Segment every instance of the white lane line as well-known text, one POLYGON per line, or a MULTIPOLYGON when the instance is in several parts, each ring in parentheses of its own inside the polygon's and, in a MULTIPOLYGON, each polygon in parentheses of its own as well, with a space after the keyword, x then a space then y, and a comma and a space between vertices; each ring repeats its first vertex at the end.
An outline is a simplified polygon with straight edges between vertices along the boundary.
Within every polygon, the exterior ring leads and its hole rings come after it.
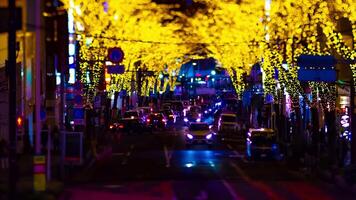
POLYGON ((232 146, 229 144, 227 144, 227 147, 231 150, 233 150, 232 146))
POLYGON ((125 153, 112 153, 112 156, 121 156, 125 155, 125 153))
POLYGON ((228 191, 231 196, 232 196, 234 200, 241 199, 243 198, 239 197, 231 185, 224 179, 225 180, 222 180, 223 183, 225 187, 228 191))
POLYGON ((247 163, 248 162, 243 154, 242 154, 235 150, 233 150, 232 146, 228 144, 227 147, 232 151, 233 155, 228 156, 231 157, 235 157, 239 158, 245 163, 247 163))
POLYGON ((121 164, 124 165, 126 165, 129 157, 131 156, 131 152, 134 148, 134 146, 135 145, 131 144, 128 153, 127 151, 125 155, 124 153, 125 157, 123 159, 121 164))
POLYGON ((231 165, 240 176, 246 181, 250 181, 250 177, 248 177, 246 173, 238 166, 234 163, 232 162, 230 162, 231 165))
POLYGON ((166 145, 164 145, 164 151, 166 162, 166 166, 167 168, 170 167, 170 162, 173 152, 174 151, 169 151, 166 145))

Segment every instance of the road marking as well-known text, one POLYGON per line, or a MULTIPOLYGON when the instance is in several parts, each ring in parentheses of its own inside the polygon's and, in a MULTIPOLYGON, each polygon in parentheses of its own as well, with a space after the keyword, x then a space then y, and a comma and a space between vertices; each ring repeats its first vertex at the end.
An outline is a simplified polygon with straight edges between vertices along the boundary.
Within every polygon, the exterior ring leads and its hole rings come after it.
POLYGON ((120 185, 105 185, 102 187, 110 189, 122 188, 124 186, 120 185))
POLYGON ((255 181, 250 178, 241 168, 234 163, 232 162, 230 162, 231 165, 235 170, 242 178, 245 181, 253 187, 259 190, 265 194, 266 195, 268 199, 275 199, 277 200, 282 199, 276 192, 271 189, 271 187, 264 183, 260 181, 255 181))
POLYGON ((194 199, 199 200, 204 200, 208 199, 208 195, 206 191, 200 191, 199 195, 194 198, 194 199))
POLYGON ((227 147, 231 150, 233 150, 232 146, 229 144, 227 144, 227 147))
POLYGON ((246 156, 242 154, 235 150, 233 150, 232 146, 229 144, 227 144, 227 147, 232 151, 233 155, 228 156, 231 157, 236 157, 241 159, 244 163, 248 163, 248 162, 245 157, 246 156))
POLYGON ((135 146, 132 144, 131 144, 129 148, 129 151, 124 154, 125 156, 123 159, 121 164, 124 165, 126 165, 129 157, 131 156, 131 151, 133 150, 135 146))
POLYGON ((174 151, 169 151, 166 145, 164 145, 164 150, 166 162, 166 166, 167 168, 170 167, 170 160, 172 156, 173 152, 174 151))
POLYGON ((121 156, 125 155, 125 153, 112 153, 112 156, 121 156))
POLYGON ((233 188, 226 180, 222 180, 222 181, 224 185, 226 189, 227 187, 227 189, 232 197, 234 198, 232 199, 238 200, 236 199, 241 199, 239 200, 243 199, 241 196, 237 195, 237 194, 233 188))

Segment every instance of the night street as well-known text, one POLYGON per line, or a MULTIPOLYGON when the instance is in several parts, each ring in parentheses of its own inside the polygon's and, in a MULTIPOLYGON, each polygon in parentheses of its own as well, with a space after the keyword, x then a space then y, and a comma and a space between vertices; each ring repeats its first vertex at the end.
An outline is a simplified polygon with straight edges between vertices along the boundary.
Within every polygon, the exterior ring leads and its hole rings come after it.
POLYGON ((195 145, 188 148, 185 147, 183 134, 185 127, 176 125, 175 130, 157 131, 151 133, 134 133, 130 135, 124 135, 117 141, 113 141, 112 146, 113 150, 111 155, 71 179, 71 184, 66 187, 63 199, 73 200, 79 199, 188 199, 202 200, 207 199, 317 199, 353 199, 353 193, 349 190, 334 186, 324 182, 314 181, 298 172, 289 169, 285 162, 268 160, 252 161, 246 160, 244 154, 244 145, 242 139, 234 139, 228 142, 219 143, 210 148, 205 145, 195 145))
POLYGON ((0 200, 147 200, 223 200, 298 199, 303 200, 356 199, 356 83, 356 0, 0 0, 0 200))

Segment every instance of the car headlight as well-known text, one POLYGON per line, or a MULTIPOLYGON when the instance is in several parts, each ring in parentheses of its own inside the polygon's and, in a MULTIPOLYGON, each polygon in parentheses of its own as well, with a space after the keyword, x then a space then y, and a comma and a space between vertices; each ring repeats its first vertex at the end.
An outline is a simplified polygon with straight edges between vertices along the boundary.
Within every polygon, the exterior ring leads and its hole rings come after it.
POLYGON ((188 122, 188 119, 186 118, 184 118, 184 122, 188 122))
POLYGON ((201 118, 199 118, 195 121, 197 122, 201 122, 201 118))
POLYGON ((192 135, 188 133, 187 135, 188 139, 193 139, 194 138, 193 135, 192 135))
POLYGON ((207 136, 206 134, 206 139, 210 140, 212 138, 212 134, 208 134, 207 136))

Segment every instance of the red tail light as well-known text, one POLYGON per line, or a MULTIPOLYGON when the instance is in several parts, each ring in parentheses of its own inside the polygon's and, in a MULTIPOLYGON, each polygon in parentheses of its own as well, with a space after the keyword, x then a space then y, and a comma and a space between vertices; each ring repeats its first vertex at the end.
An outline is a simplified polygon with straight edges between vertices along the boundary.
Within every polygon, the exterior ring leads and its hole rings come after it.
POLYGON ((148 119, 145 121, 150 122, 150 119, 148 119))
POLYGON ((122 124, 118 126, 120 127, 118 128, 123 129, 124 127, 124 125, 122 124))

